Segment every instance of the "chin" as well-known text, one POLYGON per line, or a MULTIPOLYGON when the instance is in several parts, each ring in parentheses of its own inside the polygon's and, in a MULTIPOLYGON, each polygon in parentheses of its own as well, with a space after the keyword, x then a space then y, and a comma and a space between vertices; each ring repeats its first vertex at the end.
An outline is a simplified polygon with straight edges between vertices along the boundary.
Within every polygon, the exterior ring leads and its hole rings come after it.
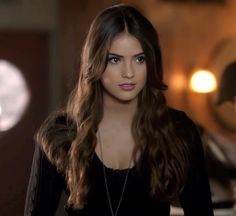
POLYGON ((137 99, 138 97, 138 92, 119 92, 105 91, 105 95, 104 96, 111 99, 111 100, 123 103, 129 103, 137 99))
POLYGON ((137 99, 137 96, 133 96, 135 97, 116 97, 117 100, 124 103, 128 103, 133 101, 137 99))

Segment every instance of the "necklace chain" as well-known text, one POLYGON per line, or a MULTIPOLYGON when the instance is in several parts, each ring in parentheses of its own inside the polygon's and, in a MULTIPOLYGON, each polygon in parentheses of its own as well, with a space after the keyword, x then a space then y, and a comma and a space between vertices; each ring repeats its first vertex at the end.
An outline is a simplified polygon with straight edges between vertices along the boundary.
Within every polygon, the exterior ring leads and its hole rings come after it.
POLYGON ((124 193, 127 183, 128 177, 130 170, 131 159, 130 162, 129 167, 126 173, 125 179, 124 182, 121 193, 117 207, 115 213, 114 212, 111 201, 111 199, 109 191, 107 178, 104 162, 103 156, 102 145, 101 137, 99 129, 98 130, 98 136, 101 155, 101 157, 103 168, 104 179, 106 190, 108 200, 111 213, 112 216, 117 216, 119 210, 123 197, 124 193))

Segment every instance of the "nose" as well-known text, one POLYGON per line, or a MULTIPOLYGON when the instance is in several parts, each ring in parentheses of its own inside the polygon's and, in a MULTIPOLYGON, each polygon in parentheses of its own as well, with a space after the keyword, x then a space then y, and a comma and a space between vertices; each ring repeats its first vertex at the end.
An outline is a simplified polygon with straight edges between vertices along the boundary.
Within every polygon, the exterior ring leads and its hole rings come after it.
POLYGON ((122 77, 130 79, 133 78, 135 73, 134 72, 134 68, 132 64, 133 63, 127 63, 124 65, 122 77))

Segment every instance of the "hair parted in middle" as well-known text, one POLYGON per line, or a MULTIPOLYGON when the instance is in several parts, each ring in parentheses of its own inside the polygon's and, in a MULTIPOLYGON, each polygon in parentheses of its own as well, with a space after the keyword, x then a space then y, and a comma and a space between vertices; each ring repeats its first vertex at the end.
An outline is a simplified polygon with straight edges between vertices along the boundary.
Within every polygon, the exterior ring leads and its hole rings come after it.
MULTIPOLYGON (((119 34, 125 32, 135 37, 139 42, 145 55, 147 71, 147 79, 145 87, 138 95, 138 108, 132 123, 132 133, 135 141, 134 158, 137 152, 141 153, 138 161, 135 161, 138 168, 144 164, 150 176, 150 194, 157 197, 165 199, 170 199, 174 197, 181 191, 185 178, 186 165, 188 158, 187 147, 177 136, 173 125, 171 121, 163 92, 168 88, 163 82, 163 72, 161 54, 157 32, 151 23, 137 10, 132 6, 120 4, 108 8, 104 10, 96 17, 92 23, 84 45, 81 57, 81 67, 79 73, 79 80, 77 85, 69 99, 66 110, 67 115, 75 122, 76 128, 76 134, 68 152, 64 157, 68 165, 64 167, 67 178, 67 182, 70 193, 68 203, 76 208, 81 208, 85 205, 89 189, 88 171, 90 162, 94 153, 97 140, 96 135, 99 124, 103 116, 103 90, 100 79, 107 65, 108 53, 113 39, 119 34)), ((41 137, 46 136, 41 133, 41 137)))

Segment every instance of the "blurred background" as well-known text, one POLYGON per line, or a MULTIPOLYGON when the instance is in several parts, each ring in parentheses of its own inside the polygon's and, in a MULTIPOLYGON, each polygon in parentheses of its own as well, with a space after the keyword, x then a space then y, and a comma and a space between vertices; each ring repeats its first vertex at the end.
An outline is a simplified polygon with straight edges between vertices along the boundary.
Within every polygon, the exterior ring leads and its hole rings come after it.
MULTIPOLYGON (((137 7, 143 14, 149 18, 159 33, 165 73, 164 78, 169 87, 166 94, 168 103, 172 107, 183 110, 195 121, 199 128, 206 151, 207 164, 215 210, 218 215, 231 215, 235 201, 236 139, 236 91, 227 98, 228 84, 235 89, 236 83, 226 84, 224 88, 225 96, 222 103, 217 105, 219 95, 221 79, 227 65, 236 60, 236 0, 230 0, 96 0, 0 0, 0 174, 0 216, 18 216, 23 215, 24 204, 30 172, 34 148, 33 136, 38 127, 49 113, 64 104, 70 91, 77 80, 81 48, 90 24, 95 15, 103 8, 118 3, 128 3, 137 7), (197 78, 196 72, 202 73, 197 78), (221 180, 216 180, 220 176, 221 180)), ((236 67, 230 79, 232 81, 236 75, 236 67)), ((65 215, 59 211, 57 215, 65 215)))

